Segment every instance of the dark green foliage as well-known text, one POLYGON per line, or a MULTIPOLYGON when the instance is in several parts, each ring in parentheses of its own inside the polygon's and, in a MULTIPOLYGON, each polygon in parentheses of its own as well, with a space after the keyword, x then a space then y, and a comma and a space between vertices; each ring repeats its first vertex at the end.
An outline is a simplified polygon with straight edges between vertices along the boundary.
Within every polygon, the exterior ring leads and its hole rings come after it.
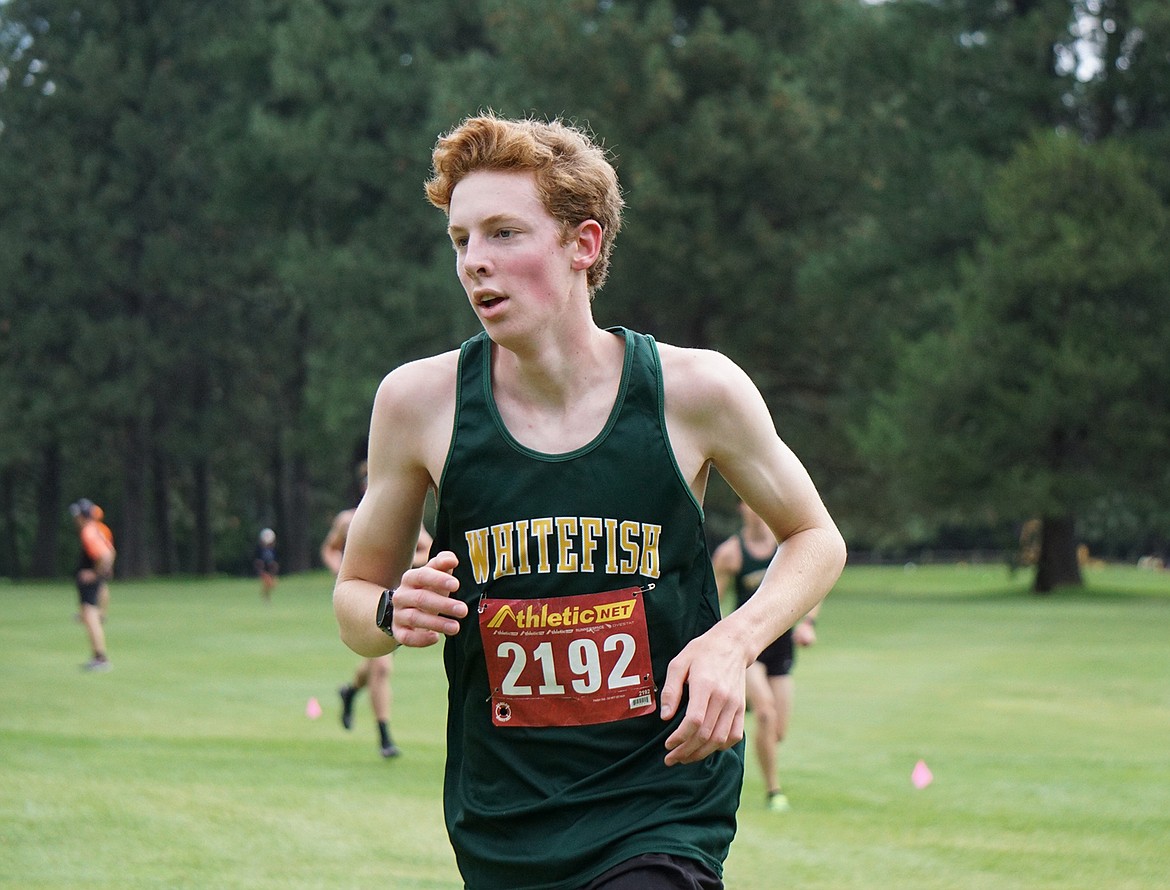
MULTIPOLYGON (((1170 17, 1159 0, 905 0, 882 4, 761 0, 476 0, 248 0, 238 3, 10 0, 0 7, 0 574, 56 574, 69 564, 73 544, 64 506, 82 493, 107 505, 118 535, 123 573, 245 569, 256 530, 274 525, 287 569, 309 567, 331 514, 351 502, 373 394, 383 374, 408 359, 454 347, 475 328, 454 275, 442 216, 422 198, 434 137, 480 109, 570 119, 599 133, 614 156, 629 205, 611 276, 594 307, 599 321, 646 329, 667 342, 723 349, 754 375, 784 435, 809 466, 855 547, 905 548, 947 535, 1006 535, 1029 514, 1046 514, 1116 549, 1164 547, 1170 521, 1148 487, 1165 484, 1166 398, 1166 208, 1170 198, 1170 17)), ((715 488, 714 514, 730 496, 715 488)))
MULTIPOLYGON (((1071 246, 1060 258, 1029 240, 1030 227, 1051 226, 1052 202, 1078 197, 1077 226, 1085 244, 1111 245, 1120 264, 1159 226, 1158 215, 1133 221, 1133 245, 1096 226, 1115 227, 1113 180, 1086 192, 1056 172, 1036 180, 1024 172, 986 199, 1034 135, 1061 132, 1090 141, 1100 133, 1101 96, 1108 95, 1116 109, 1160 106, 1166 91, 1132 69, 1159 70, 1168 43, 1157 12, 1143 4, 1101 3, 1099 16, 1073 19, 1074 5, 1060 0, 1012 3, 972 2, 886 4, 873 14, 844 19, 809 62, 828 74, 816 80, 815 97, 841 111, 827 143, 854 162, 858 177, 837 243, 827 243, 804 268, 803 285, 839 307, 843 341, 850 345, 835 403, 855 433, 859 463, 843 467, 849 507, 844 519, 854 541, 896 545, 930 538, 941 524, 1007 530, 1004 545, 1011 546, 1011 529, 1041 507, 1023 494, 1021 450, 1034 460, 1031 416, 1020 410, 1008 417, 987 406, 992 426, 963 415, 997 400, 990 382, 1047 370, 1058 355, 1031 329, 1004 330, 994 307, 1004 297, 1002 276, 1020 275, 1040 261, 1063 268, 1067 280, 1077 279, 1081 301, 1104 306, 1113 300, 1100 278, 1081 279, 1094 257, 1071 246), (995 347, 962 337, 972 313, 984 313, 984 331, 995 347), (1077 56, 1092 58, 1091 40, 1103 48, 1099 66, 1076 68, 1077 56), (1112 34, 1128 33, 1125 67, 1124 78, 1112 34), (1004 205, 1015 197, 1015 216, 1006 221, 1004 205), (1078 44, 1070 34, 1074 21, 1086 37, 1078 44), (1009 439, 1014 449, 1000 451, 1001 439, 1009 439)), ((1142 147, 1144 187, 1162 191, 1143 204, 1160 212, 1165 205, 1166 154, 1147 147, 1165 144, 1165 121, 1132 115, 1115 117, 1114 137, 1142 147)), ((1149 458, 1127 447, 1128 433, 1101 418, 1092 421, 1096 437, 1115 441, 1114 454, 1134 479, 1149 458)), ((1139 492, 1115 489, 1119 476, 1096 463, 1052 485, 1082 491, 1084 475, 1130 504, 1139 492)), ((1144 428, 1163 423, 1166 406, 1134 401, 1135 390, 1118 402, 1149 416, 1144 428)), ((1119 316, 1107 328, 1117 354, 1139 333, 1119 316)), ((1136 258, 1152 313, 1159 301, 1148 253, 1136 258)), ((1065 400, 1088 396, 1078 415, 1092 417, 1099 397, 1074 387, 1065 400)), ((1062 329, 1066 320, 1052 308, 1047 323, 1062 329)), ((1071 530, 1062 559, 1075 560, 1071 530)), ((1102 146, 1085 149, 1089 165, 1102 146)))
MULTIPOLYGON (((238 133, 247 107, 220 72, 228 65, 247 67, 245 20, 219 16, 215 5, 93 3, 84 7, 49 2, 9 4, 4 14, 32 23, 37 36, 24 56, 38 72, 3 91, 6 224, 23 237, 6 238, 6 289, 13 350, 4 370, 16 378, 11 436, 24 446, 23 462, 34 466, 55 449, 62 453, 62 482, 40 492, 33 501, 42 527, 62 526, 67 501, 84 493, 105 504, 119 533, 119 570, 128 576, 175 568, 176 538, 202 540, 203 553, 188 553, 188 568, 212 568, 211 514, 185 522, 170 511, 198 465, 232 464, 231 449, 257 447, 271 421, 274 390, 264 385, 274 354, 254 347, 253 330, 271 330, 272 305, 250 283, 249 239, 226 224, 214 199, 230 146, 224 134, 238 133), (237 418, 245 414, 257 422, 242 427, 237 418)), ((54 546, 36 552, 30 568, 38 575, 54 571, 54 546)))
POLYGON ((894 468, 916 504, 933 501, 941 510, 997 518, 1037 516, 1053 519, 1081 515, 1117 492, 1137 498, 1146 486, 1163 484, 1170 415, 1170 334, 1163 320, 1170 316, 1170 216, 1133 155, 1118 145, 1086 146, 1070 136, 1049 135, 1028 144, 996 176, 987 195, 988 230, 969 263, 964 263, 950 319, 901 353, 898 387, 873 407, 865 448, 894 468))

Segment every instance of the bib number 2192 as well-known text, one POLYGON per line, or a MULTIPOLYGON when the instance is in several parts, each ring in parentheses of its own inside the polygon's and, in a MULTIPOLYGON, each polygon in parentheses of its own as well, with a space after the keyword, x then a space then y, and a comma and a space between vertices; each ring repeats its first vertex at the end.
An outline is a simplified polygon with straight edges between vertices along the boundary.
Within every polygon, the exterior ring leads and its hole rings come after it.
POLYGON ((482 599, 479 620, 491 689, 493 723, 499 726, 570 726, 610 722, 654 712, 656 704, 642 588, 631 588, 590 595, 518 600, 482 599))

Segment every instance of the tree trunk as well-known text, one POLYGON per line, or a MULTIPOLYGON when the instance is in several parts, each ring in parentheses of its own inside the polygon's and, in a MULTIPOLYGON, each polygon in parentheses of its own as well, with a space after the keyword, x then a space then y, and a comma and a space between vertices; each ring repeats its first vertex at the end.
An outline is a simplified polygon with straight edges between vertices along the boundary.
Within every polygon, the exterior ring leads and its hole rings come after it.
POLYGON ((0 472, 0 514, 3 518, 4 526, 0 548, 0 576, 20 580, 23 575, 19 546, 16 501, 16 471, 9 467, 0 472))
POLYGON ((273 462, 273 476, 275 483, 275 494, 273 506, 282 574, 305 571, 311 567, 310 543, 308 538, 310 485, 306 458, 300 453, 289 454, 288 436, 284 435, 278 444, 273 462))
POLYGON ((281 555, 281 571, 300 572, 311 568, 310 542, 308 538, 310 485, 307 460, 305 454, 305 407, 309 376, 306 358, 312 351, 312 328, 309 313, 302 310, 296 320, 296 338, 295 363, 291 368, 286 386, 287 398, 287 429, 282 431, 278 440, 279 458, 279 471, 276 475, 277 491, 276 504, 277 518, 283 540, 281 555))
POLYGON ((36 527, 33 551, 29 575, 35 578, 48 578, 56 575, 57 565, 58 537, 62 520, 61 473, 61 451, 58 442, 51 442, 41 450, 41 471, 37 480, 36 501, 36 527))
POLYGON ((213 574, 215 570, 211 512, 211 474, 208 461, 205 457, 199 457, 194 461, 193 472, 194 481, 195 569, 196 573, 203 575, 213 574))
POLYGON ((310 505, 310 484, 307 460, 303 454, 297 454, 291 462, 291 476, 289 489, 290 509, 286 515, 286 533, 289 539, 290 550, 289 571, 294 572, 306 571, 312 567, 311 560, 312 549, 309 539, 310 505))
POLYGON ((1040 548, 1033 592, 1039 594, 1048 594, 1058 587, 1083 587, 1083 582, 1077 554, 1074 516, 1069 515, 1058 517, 1043 517, 1040 548))
POLYGON ((148 476, 150 468, 149 451, 143 421, 133 420, 127 426, 123 468, 123 495, 121 505, 121 516, 117 517, 120 528, 116 544, 118 554, 116 566, 117 576, 125 578, 143 578, 151 575, 151 563, 148 540, 148 476))
POLYGON ((178 571, 178 559, 170 501, 171 497, 169 465, 166 458, 156 446, 153 453, 152 466, 152 488, 154 523, 157 550, 158 570, 161 574, 172 575, 178 571))
POLYGON ((277 549, 279 562, 284 570, 289 570, 289 542, 285 540, 291 501, 290 488, 291 473, 285 455, 285 444, 286 432, 278 429, 274 443, 269 477, 266 481, 267 485, 261 496, 258 518, 260 522, 267 522, 277 534, 277 549))

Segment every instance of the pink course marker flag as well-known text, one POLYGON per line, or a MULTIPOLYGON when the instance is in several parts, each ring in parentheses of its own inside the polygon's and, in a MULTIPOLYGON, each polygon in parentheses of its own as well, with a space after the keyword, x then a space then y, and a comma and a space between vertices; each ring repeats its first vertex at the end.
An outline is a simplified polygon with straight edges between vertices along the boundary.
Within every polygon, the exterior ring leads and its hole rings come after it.
POLYGON ((912 772, 911 777, 912 782, 916 788, 922 789, 930 785, 933 780, 933 776, 932 772, 926 764, 925 761, 920 759, 915 766, 912 772))
POLYGON ((314 720, 322 716, 323 711, 321 705, 315 697, 312 697, 308 700, 305 713, 308 718, 314 720))

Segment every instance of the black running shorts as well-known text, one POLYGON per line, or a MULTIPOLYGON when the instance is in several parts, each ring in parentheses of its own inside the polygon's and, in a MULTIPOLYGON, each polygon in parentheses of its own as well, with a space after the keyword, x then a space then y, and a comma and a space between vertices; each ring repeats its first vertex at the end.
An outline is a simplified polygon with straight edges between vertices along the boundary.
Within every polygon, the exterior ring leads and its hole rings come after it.
POLYGON ((795 657, 795 648, 792 630, 789 630, 762 651, 757 660, 765 665, 768 677, 788 675, 792 669, 795 657))
POLYGON ((98 606, 101 582, 98 580, 91 583, 84 583, 78 582, 78 588, 80 600, 82 604, 93 606, 98 606))
POLYGON ((717 874, 698 860, 666 854, 644 854, 625 861, 607 871, 584 886, 581 890, 723 890, 724 885, 717 874))

